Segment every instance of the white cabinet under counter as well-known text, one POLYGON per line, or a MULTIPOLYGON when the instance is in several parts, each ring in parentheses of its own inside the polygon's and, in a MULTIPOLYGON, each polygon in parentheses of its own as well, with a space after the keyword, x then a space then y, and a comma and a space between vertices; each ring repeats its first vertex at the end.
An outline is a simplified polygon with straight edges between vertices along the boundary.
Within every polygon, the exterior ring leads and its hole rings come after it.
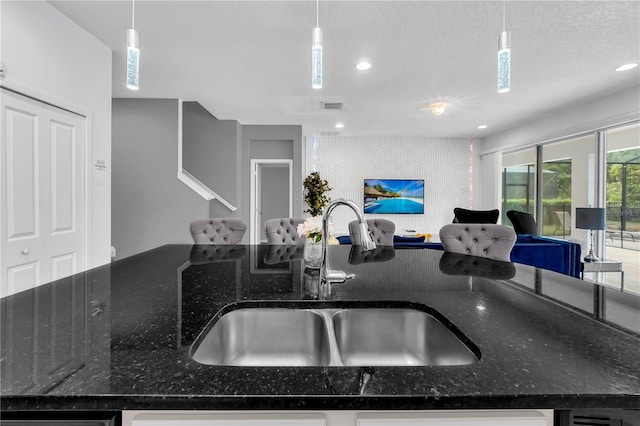
POLYGON ((123 411, 122 416, 122 426, 553 426, 553 410, 466 410, 444 411, 350 411, 320 411, 316 412, 298 411, 294 412, 250 411, 123 411))

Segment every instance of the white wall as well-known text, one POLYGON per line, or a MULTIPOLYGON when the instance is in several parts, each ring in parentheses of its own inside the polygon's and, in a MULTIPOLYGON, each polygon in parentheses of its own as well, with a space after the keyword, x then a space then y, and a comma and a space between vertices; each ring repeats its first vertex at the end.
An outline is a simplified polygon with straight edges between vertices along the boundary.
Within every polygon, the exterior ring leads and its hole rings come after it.
MULTIPOLYGON (((480 156, 482 162, 486 163, 487 167, 483 168, 482 184, 484 188, 496 188, 496 192, 491 197, 499 201, 502 196, 501 173, 491 173, 489 169, 497 163, 497 157, 501 157, 503 152, 514 150, 552 140, 595 130, 626 122, 640 118, 640 85, 626 90, 596 99, 590 102, 585 102, 553 111, 507 131, 486 138, 480 156)), ((546 151, 546 158, 572 158, 574 162, 572 181, 572 190, 576 197, 573 201, 572 210, 577 206, 584 206, 594 203, 593 199, 588 199, 587 194, 594 191, 583 191, 586 179, 592 182, 594 176, 585 176, 584 173, 589 170, 593 171, 593 165, 590 170, 587 165, 593 162, 593 146, 586 150, 582 139, 576 152, 553 153, 551 146, 546 151)), ((535 163, 535 149, 520 152, 527 158, 517 163, 516 156, 511 155, 509 161, 516 161, 505 165, 535 163)), ((571 148, 576 145, 560 144, 558 147, 571 148)), ((582 231, 572 231, 572 237, 580 233, 582 231)), ((590 135, 586 139, 594 137, 590 135)))
MULTIPOLYGON (((425 213, 420 215, 367 215, 368 218, 380 217, 392 220, 396 225, 396 234, 402 234, 407 229, 414 229, 420 232, 429 232, 436 235, 441 226, 453 220, 453 207, 482 208, 482 190, 474 177, 473 167, 479 167, 476 153, 482 142, 475 141, 473 152, 471 148, 471 141, 467 139, 437 138, 349 137, 317 137, 305 139, 305 156, 307 160, 305 176, 315 169, 333 188, 329 195, 332 199, 341 198, 352 199, 361 209, 363 202, 363 183, 365 178, 425 179, 425 213)), ((348 234, 347 224, 356 217, 348 208, 338 208, 333 213, 335 234, 348 234)))
POLYGON ((503 151, 598 129, 640 118, 640 85, 629 89, 593 100, 589 102, 583 102, 548 112, 542 116, 516 126, 510 130, 485 138, 484 145, 481 155, 498 151, 503 151))
POLYGON ((0 81, 2 86, 87 116, 88 132, 87 161, 87 199, 89 203, 87 213, 88 235, 88 267, 98 266, 110 262, 111 217, 110 213, 111 191, 111 76, 112 63, 111 50, 45 1, 1 1, 0 5, 1 33, 0 61, 6 69, 5 77, 0 81))

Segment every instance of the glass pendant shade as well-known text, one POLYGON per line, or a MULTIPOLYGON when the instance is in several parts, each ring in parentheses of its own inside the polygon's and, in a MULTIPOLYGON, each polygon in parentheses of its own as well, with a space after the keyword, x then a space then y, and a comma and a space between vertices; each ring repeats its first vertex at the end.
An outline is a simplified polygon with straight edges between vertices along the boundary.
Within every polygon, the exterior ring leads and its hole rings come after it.
POLYGON ((322 31, 319 27, 313 28, 312 62, 312 86, 314 89, 318 89, 322 88, 323 81, 322 78, 322 31))
POLYGON ((505 93, 510 91, 510 51, 511 39, 510 32, 504 31, 499 36, 498 65, 498 93, 505 93))
POLYGON ((139 90, 139 37, 138 32, 134 29, 129 29, 127 32, 127 55, 126 78, 126 87, 132 90, 139 90))

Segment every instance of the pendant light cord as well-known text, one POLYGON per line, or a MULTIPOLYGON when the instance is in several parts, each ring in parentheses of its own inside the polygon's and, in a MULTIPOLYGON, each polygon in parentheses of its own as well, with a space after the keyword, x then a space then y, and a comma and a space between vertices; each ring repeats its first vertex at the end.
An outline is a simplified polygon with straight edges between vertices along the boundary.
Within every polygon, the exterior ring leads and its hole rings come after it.
POLYGON ((506 0, 504 0, 503 3, 503 32, 506 31, 506 0))
POLYGON ((319 0, 316 0, 317 9, 316 12, 316 26, 318 29, 319 25, 319 0))
POLYGON ((132 0, 132 29, 135 29, 135 0, 132 0))

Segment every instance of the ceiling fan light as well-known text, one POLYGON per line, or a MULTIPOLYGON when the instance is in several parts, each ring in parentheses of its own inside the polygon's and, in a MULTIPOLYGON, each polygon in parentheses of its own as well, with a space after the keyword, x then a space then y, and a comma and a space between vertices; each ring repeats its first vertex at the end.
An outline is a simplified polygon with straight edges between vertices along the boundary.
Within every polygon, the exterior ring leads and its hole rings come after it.
POLYGON ((427 107, 436 117, 439 117, 445 111, 449 104, 446 102, 433 102, 435 103, 428 104, 427 107))

